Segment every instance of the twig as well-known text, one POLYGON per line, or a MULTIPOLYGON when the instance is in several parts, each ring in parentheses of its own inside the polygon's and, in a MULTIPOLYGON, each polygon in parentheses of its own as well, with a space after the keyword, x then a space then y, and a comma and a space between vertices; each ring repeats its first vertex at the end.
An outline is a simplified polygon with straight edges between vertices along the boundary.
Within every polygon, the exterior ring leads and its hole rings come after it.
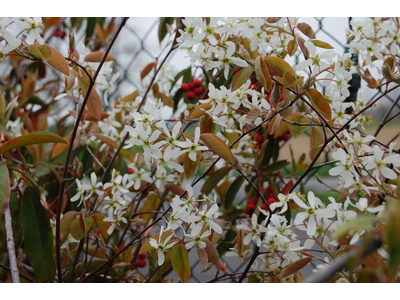
MULTIPOLYGON (((68 166, 72 153, 72 149, 79 125, 80 121, 82 118, 84 110, 95 81, 106 59, 120 32, 127 22, 128 18, 124 18, 108 46, 92 80, 89 85, 84 99, 80 110, 75 123, 71 136, 64 168, 63 175, 62 179, 66 178, 68 171, 68 166)), ((62 276, 61 253, 61 236, 60 231, 61 221, 60 223, 61 215, 61 210, 65 184, 64 180, 62 180, 59 194, 57 213, 56 220, 56 253, 58 281, 62 283, 62 276)))
POLYGON ((341 271, 345 267, 348 260, 357 255, 360 257, 364 257, 380 248, 383 244, 381 238, 378 236, 376 236, 363 248, 361 253, 359 253, 360 249, 358 248, 351 251, 347 254, 342 255, 336 259, 334 261, 329 267, 325 269, 306 279, 305 283, 319 283, 328 282, 336 273, 341 271))
POLYGON ((5 222, 5 226, 7 239, 7 249, 9 257, 10 263, 10 269, 12 281, 14 283, 20 283, 19 276, 19 271, 17 265, 17 261, 15 251, 15 247, 13 235, 12 224, 11 216, 9 208, 9 204, 4 207, 5 222))

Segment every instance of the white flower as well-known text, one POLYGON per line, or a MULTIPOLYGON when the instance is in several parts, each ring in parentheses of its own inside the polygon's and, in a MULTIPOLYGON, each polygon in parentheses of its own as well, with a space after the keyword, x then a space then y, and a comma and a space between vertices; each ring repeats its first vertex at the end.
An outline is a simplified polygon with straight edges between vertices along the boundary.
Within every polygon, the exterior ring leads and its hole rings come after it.
POLYGON ((242 243, 246 245, 249 244, 251 240, 256 240, 257 246, 260 247, 261 245, 261 239, 259 235, 262 233, 268 232, 266 228, 258 224, 257 223, 257 215, 253 213, 251 223, 251 227, 248 226, 243 224, 236 226, 237 229, 241 229, 249 232, 244 238, 242 243))
POLYGON ((44 41, 39 32, 42 26, 42 21, 41 17, 34 17, 33 19, 29 18, 15 18, 14 21, 17 26, 22 30, 26 30, 29 31, 29 32, 26 38, 26 43, 30 44, 28 45, 34 44, 35 40, 40 44, 44 45, 44 41))
POLYGON ((321 207, 321 201, 316 197, 312 191, 309 191, 307 198, 309 203, 309 207, 302 201, 298 198, 293 198, 296 204, 306 211, 304 212, 299 212, 296 216, 294 220, 294 224, 297 225, 303 224, 303 222, 308 218, 307 227, 307 234, 312 237, 315 233, 317 228, 317 219, 324 218, 330 218, 335 216, 335 211, 329 208, 323 209, 317 209, 317 205, 321 207))
POLYGON ((162 243, 162 237, 164 230, 163 226, 162 225, 159 235, 159 239, 158 241, 154 240, 156 239, 150 238, 150 245, 154 248, 155 248, 158 254, 158 265, 160 266, 164 263, 165 257, 164 252, 172 247, 177 243, 175 242, 171 242, 173 243, 168 244, 169 241, 173 236, 175 234, 171 233, 162 243))
POLYGON ((208 148, 204 146, 200 146, 198 145, 200 137, 200 127, 196 127, 194 141, 187 140, 184 142, 177 142, 178 146, 184 148, 188 148, 184 150, 183 150, 182 154, 183 153, 189 152, 189 157, 192 161, 196 161, 197 157, 197 152, 199 151, 203 151, 208 150, 208 148))
POLYGON ((121 222, 127 223, 127 221, 125 217, 123 217, 124 212, 122 211, 118 211, 115 215, 111 209, 108 212, 108 217, 104 218, 103 222, 110 222, 111 224, 111 225, 107 231, 108 234, 111 235, 117 225, 119 226, 121 222))
POLYGON ((76 202, 74 201, 80 200, 78 204, 79 207, 84 199, 85 200, 89 197, 85 196, 87 190, 90 190, 90 186, 86 185, 81 185, 83 184, 79 181, 81 180, 76 179, 77 189, 77 193, 72 199, 71 197, 71 202, 76 202))
POLYGON ((184 235, 187 237, 192 239, 187 243, 186 242, 185 246, 187 249, 191 249, 194 245, 198 245, 200 248, 204 248, 206 247, 206 243, 201 239, 206 238, 210 235, 211 235, 211 231, 207 231, 203 232, 204 233, 200 235, 201 229, 202 231, 202 226, 198 225, 193 225, 192 228, 191 232, 192 233, 184 235))
POLYGON ((247 62, 241 59, 232 56, 235 52, 236 48, 235 44, 232 42, 226 42, 227 46, 228 44, 228 48, 225 53, 224 49, 219 51, 218 50, 219 60, 222 64, 222 68, 224 68, 224 73, 225 79, 228 79, 229 69, 230 64, 234 64, 234 65, 242 67, 246 67, 248 66, 247 62))

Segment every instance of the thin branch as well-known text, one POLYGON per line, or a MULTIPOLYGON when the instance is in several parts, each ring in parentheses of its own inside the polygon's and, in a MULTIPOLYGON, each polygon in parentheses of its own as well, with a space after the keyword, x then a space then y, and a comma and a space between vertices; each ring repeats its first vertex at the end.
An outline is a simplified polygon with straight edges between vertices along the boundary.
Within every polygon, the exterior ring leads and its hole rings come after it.
POLYGON ((101 61, 93 77, 93 81, 91 81, 89 85, 84 99, 80 110, 75 123, 71 136, 66 158, 65 163, 61 184, 59 195, 57 212, 56 221, 56 256, 57 266, 58 282, 62 282, 62 278, 61 251, 61 236, 60 231, 61 223, 60 221, 61 217, 62 201, 64 192, 65 184, 64 180, 67 176, 68 170, 68 166, 72 153, 72 149, 79 125, 80 121, 82 118, 85 107, 92 89, 97 78, 104 63, 120 32, 127 22, 128 18, 124 18, 116 32, 107 48, 101 61))
POLYGON ((12 281, 14 283, 20 283, 19 276, 19 271, 17 265, 17 261, 15 251, 15 247, 13 235, 12 224, 11 216, 10 211, 8 203, 4 208, 5 221, 5 225, 7 240, 7 249, 9 257, 10 265, 10 269, 12 281))
POLYGON ((339 272, 346 267, 347 262, 354 257, 357 256, 361 258, 364 257, 380 248, 383 243, 379 236, 375 236, 367 245, 363 246, 360 253, 361 246, 351 251, 347 254, 342 255, 335 259, 331 265, 327 268, 306 279, 305 283, 319 283, 328 282, 335 274, 339 272))

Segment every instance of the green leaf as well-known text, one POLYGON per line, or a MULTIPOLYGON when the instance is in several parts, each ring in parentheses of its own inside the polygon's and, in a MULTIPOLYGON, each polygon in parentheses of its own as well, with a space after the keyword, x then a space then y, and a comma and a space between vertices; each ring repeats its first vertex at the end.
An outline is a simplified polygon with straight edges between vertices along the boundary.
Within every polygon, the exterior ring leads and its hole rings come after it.
POLYGON ((226 196, 224 204, 225 209, 228 210, 233 203, 235 199, 237 194, 241 187, 244 181, 244 177, 242 177, 241 175, 235 179, 230 186, 226 194, 226 196))
POLYGON ((266 56, 264 59, 265 63, 272 69, 276 72, 278 76, 283 77, 283 76, 286 72, 290 72, 294 77, 296 77, 296 73, 295 72, 289 64, 284 60, 278 57, 270 56, 266 56))
POLYGON ((323 48, 326 49, 334 49, 334 47, 333 47, 329 44, 325 42, 318 40, 312 40, 311 42, 317 47, 323 48))
POLYGON ((70 225, 73 220, 75 220, 77 213, 76 211, 70 211, 66 213, 65 213, 61 219, 60 222, 60 233, 62 237, 61 238, 61 244, 63 244, 66 240, 67 239, 70 232, 70 225))
POLYGON ((228 166, 226 166, 219 169, 212 174, 206 181, 203 186, 201 190, 201 192, 207 195, 217 186, 221 179, 227 175, 232 168, 228 166))
POLYGON ((97 213, 91 216, 93 219, 93 226, 99 230, 102 236, 106 239, 110 236, 109 235, 107 232, 109 228, 111 225, 111 223, 102 221, 106 218, 106 216, 100 213, 97 213))
POLYGON ((41 281, 48 281, 53 282, 55 274, 55 264, 53 258, 53 233, 49 221, 48 214, 40 202, 40 196, 33 187, 27 186, 23 194, 23 199, 20 207, 21 219, 21 223, 24 239, 24 246, 25 254, 33 259, 32 263, 32 267, 41 281))
POLYGON ((347 222, 342 225, 332 233, 332 238, 335 239, 343 237, 347 235, 350 230, 355 229, 367 229, 365 230, 375 229, 374 225, 372 224, 377 221, 378 221, 378 217, 374 215, 361 215, 347 222))
POLYGON ((85 230, 84 234, 83 234, 79 225, 79 219, 74 219, 70 224, 70 233, 75 240, 81 240, 89 231, 93 223, 93 218, 89 217, 86 217, 84 220, 85 226, 85 230))
POLYGON ((10 199, 10 192, 11 194, 10 185, 9 172, 6 163, 4 162, 0 167, 0 214, 1 212, 0 217, 3 216, 3 207, 6 203, 7 206, 10 199))
POLYGON ((0 146, 0 154, 4 154, 4 153, 13 149, 18 148, 25 146, 34 144, 53 143, 68 143, 64 139, 57 135, 51 132, 33 132, 26 135, 15 138, 8 141, 0 146))
POLYGON ((254 70, 252 66, 247 66, 249 67, 244 68, 237 73, 233 78, 231 87, 231 91, 234 91, 241 87, 242 85, 246 83, 246 82, 249 78, 253 72, 253 70, 254 70))
POLYGON ((387 207, 384 213, 384 220, 386 221, 386 225, 383 234, 383 242, 387 245, 387 249, 389 256, 389 272, 394 276, 396 275, 400 261, 400 253, 399 249, 400 245, 400 220, 399 216, 400 212, 400 203, 398 199, 388 199, 387 203, 387 207))
POLYGON ((187 250, 185 246, 181 244, 182 245, 177 245, 172 248, 171 253, 171 260, 172 266, 174 270, 179 276, 183 282, 187 283, 191 275, 191 269, 187 250))
POLYGON ((2 124, 2 128, 3 132, 4 132, 6 128, 16 103, 17 103, 18 97, 18 96, 11 100, 10 102, 6 107, 6 108, 3 115, 2 124))
MULTIPOLYGON (((308 120, 305 116, 304 118, 304 114, 299 112, 295 112, 295 113, 290 114, 286 119, 292 122, 304 124, 304 123, 308 123, 308 120)), ((288 123, 288 127, 290 131, 294 138, 296 138, 302 134, 307 128, 309 126, 301 126, 288 123)))
POLYGON ((167 34, 168 32, 167 24, 172 25, 175 19, 174 17, 161 17, 160 19, 160 23, 158 29, 158 37, 160 44, 167 34))
POLYGON ((233 155, 229 147, 228 146, 222 139, 215 135, 211 133, 205 133, 200 135, 200 139, 216 154, 225 160, 233 165, 235 164, 234 156, 233 155))
POLYGON ((324 142, 324 136, 322 130, 319 128, 314 126, 311 128, 310 141, 310 150, 309 155, 312 160, 314 159, 320 150, 324 142))
POLYGON ((290 163, 286 160, 282 160, 275 162, 263 168, 262 171, 265 172, 269 173, 270 172, 274 172, 283 168, 289 165, 290 163))
MULTIPOLYGON (((158 208, 160 204, 160 200, 159 196, 155 193, 153 193, 148 195, 143 206, 140 211, 141 212, 156 211, 158 208)), ((144 214, 142 215, 143 221, 144 219, 147 223, 153 216, 153 214, 144 214)))

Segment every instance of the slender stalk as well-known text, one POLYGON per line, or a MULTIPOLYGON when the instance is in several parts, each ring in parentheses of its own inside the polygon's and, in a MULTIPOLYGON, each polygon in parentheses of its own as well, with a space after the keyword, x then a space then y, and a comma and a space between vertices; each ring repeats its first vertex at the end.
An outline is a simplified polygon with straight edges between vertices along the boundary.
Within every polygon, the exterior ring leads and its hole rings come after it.
POLYGON ((96 80, 104 63, 120 32, 127 22, 128 18, 124 18, 107 48, 103 57, 89 85, 84 99, 80 110, 75 123, 71 136, 66 158, 64 168, 61 184, 59 195, 57 212, 56 221, 56 256, 57 266, 58 282, 62 282, 62 278, 63 276, 62 272, 61 257, 61 236, 60 231, 61 221, 60 223, 61 215, 61 208, 65 185, 65 180, 67 176, 68 172, 68 166, 72 153, 72 149, 76 136, 79 125, 90 94, 96 80))
POLYGON ((14 240, 13 236, 12 223, 9 205, 6 205, 4 208, 5 221, 5 225, 7 240, 7 249, 9 257, 10 265, 10 269, 12 281, 14 283, 20 283, 19 276, 19 271, 17 265, 17 261, 16 257, 14 240))

